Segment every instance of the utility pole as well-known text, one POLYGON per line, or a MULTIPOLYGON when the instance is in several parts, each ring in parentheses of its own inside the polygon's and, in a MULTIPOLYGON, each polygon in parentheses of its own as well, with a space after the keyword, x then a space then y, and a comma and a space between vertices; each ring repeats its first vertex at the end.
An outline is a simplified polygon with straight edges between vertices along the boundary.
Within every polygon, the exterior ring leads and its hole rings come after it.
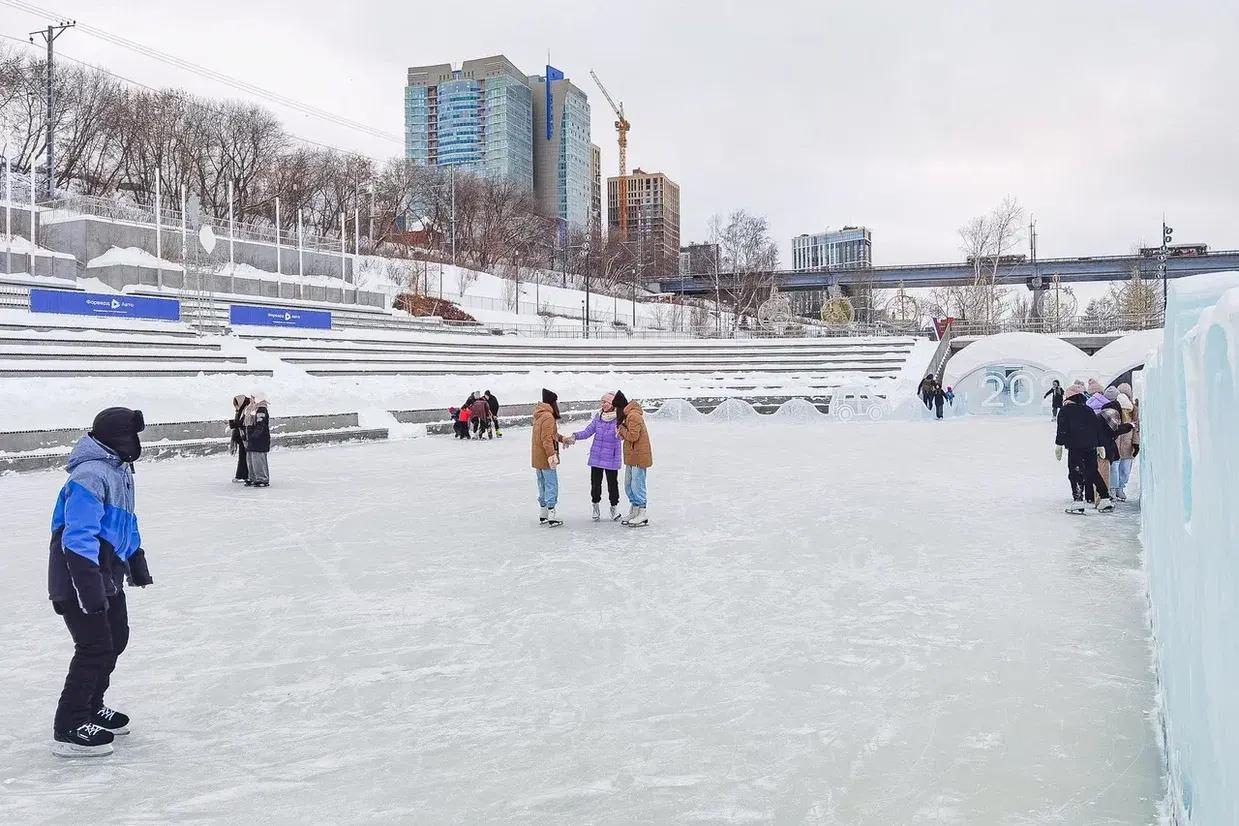
MULTIPOLYGON (((50 25, 45 29, 30 33, 30 42, 34 43, 35 35, 41 36, 45 41, 47 50, 46 67, 46 137, 47 147, 46 151, 47 169, 47 196, 49 200, 54 196, 55 179, 54 158, 54 97, 53 82, 54 60, 54 43, 63 31, 76 25, 76 21, 66 21, 54 25, 50 25)), ((33 188, 33 169, 31 184, 33 188)))

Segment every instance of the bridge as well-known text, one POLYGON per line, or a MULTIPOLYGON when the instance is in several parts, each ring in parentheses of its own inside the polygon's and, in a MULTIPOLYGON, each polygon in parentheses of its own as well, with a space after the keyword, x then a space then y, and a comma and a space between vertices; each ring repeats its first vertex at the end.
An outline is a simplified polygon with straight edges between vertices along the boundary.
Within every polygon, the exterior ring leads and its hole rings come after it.
MULTIPOLYGON (((823 290, 830 287, 869 286, 880 288, 965 286, 974 283, 974 266, 966 262, 933 264, 888 265, 849 269, 778 271, 773 273, 778 288, 783 291, 823 290)), ((1000 285, 1024 284, 1033 290, 1046 288, 1055 274, 1063 284, 1105 281, 1117 281, 1129 279, 1137 266, 1145 278, 1155 278, 1158 272, 1157 258, 1129 254, 1113 256, 1081 257, 1025 261, 999 265, 995 280, 1000 285)), ((1239 251, 1219 251, 1193 256, 1167 258, 1167 278, 1175 278, 1212 272, 1239 271, 1239 251)), ((661 292, 683 294, 707 294, 714 290, 714 275, 663 278, 658 282, 661 292)), ((724 290, 736 280, 734 274, 723 272, 719 277, 724 290)))

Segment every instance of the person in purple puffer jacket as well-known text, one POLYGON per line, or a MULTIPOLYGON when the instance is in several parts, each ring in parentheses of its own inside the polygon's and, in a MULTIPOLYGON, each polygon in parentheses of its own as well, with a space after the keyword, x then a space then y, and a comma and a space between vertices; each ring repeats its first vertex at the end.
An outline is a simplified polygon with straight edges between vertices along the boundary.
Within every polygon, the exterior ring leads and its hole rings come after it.
POLYGON ((588 461, 591 471, 591 492, 594 521, 600 521, 600 507, 602 482, 605 475, 607 483, 611 521, 617 521, 621 515, 618 509, 619 499, 618 472, 622 464, 622 444, 617 434, 617 414, 613 406, 614 393, 607 393, 602 397, 600 410, 594 416, 586 428, 572 435, 572 441, 593 438, 588 461))

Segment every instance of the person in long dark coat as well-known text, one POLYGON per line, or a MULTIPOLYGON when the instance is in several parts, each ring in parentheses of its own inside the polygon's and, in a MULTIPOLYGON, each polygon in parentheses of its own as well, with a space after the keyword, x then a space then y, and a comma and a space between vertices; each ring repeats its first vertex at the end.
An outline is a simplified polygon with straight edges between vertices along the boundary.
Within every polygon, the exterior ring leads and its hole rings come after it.
POLYGON ((245 411, 252 401, 248 395, 238 395, 233 398, 234 416, 228 423, 231 432, 230 447, 230 453, 237 455, 238 459, 233 481, 245 483, 249 481, 248 467, 242 419, 245 411))

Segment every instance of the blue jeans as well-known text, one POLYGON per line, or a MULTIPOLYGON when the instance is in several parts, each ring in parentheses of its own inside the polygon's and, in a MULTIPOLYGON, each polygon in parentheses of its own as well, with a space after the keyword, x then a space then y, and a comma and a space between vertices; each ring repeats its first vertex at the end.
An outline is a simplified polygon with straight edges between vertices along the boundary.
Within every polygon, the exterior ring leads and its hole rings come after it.
POLYGON ((538 499, 540 507, 553 508, 557 507, 558 493, 558 478, 556 469, 536 469, 536 474, 538 489, 538 499))
POLYGON ((625 470, 625 490, 627 498, 632 506, 643 508, 647 507, 646 478, 648 469, 636 466, 626 465, 625 470))
POLYGON ((1111 487, 1117 490, 1125 492, 1126 485, 1130 478, 1132 464, 1133 460, 1129 458, 1127 459, 1120 459, 1113 463, 1112 468, 1112 483, 1111 487))

